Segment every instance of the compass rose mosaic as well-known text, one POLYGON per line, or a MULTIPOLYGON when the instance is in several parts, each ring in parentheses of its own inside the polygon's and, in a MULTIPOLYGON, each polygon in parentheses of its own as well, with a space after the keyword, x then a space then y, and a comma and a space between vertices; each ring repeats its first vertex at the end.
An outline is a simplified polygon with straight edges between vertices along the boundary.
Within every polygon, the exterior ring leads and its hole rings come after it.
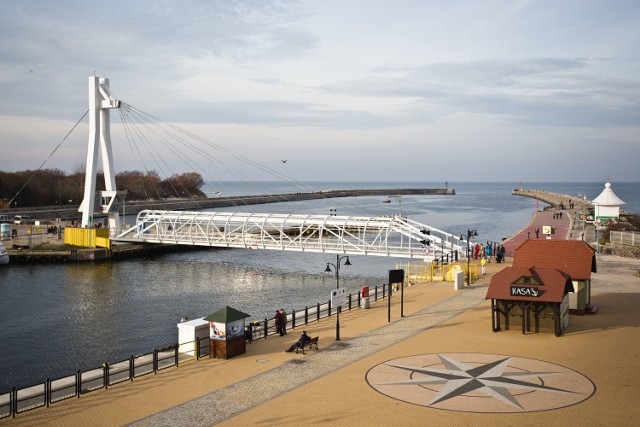
POLYGON ((442 353, 417 355, 390 360, 372 368, 365 374, 368 384, 382 394, 409 403, 437 409, 470 412, 501 413, 516 413, 551 410, 577 404, 591 397, 595 392, 595 385, 584 375, 562 366, 538 360, 511 356, 480 353, 442 353))

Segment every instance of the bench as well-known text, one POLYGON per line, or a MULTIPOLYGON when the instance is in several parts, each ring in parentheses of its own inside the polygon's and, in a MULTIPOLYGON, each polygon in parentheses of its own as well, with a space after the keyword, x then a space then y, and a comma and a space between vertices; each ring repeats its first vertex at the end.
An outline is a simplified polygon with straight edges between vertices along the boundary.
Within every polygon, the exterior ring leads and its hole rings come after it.
POLYGON ((305 353, 305 347, 308 347, 308 349, 313 349, 313 346, 315 346, 315 349, 318 350, 318 341, 319 337, 314 337, 307 341, 303 344, 302 345, 298 344, 296 346, 296 355, 298 352, 298 350, 302 350, 303 356, 305 353))

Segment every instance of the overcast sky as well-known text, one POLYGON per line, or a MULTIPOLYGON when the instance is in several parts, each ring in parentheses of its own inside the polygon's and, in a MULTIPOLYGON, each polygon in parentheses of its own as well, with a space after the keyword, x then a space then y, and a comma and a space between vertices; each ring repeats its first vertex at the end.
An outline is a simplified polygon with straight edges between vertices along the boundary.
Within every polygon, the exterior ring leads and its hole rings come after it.
MULTIPOLYGON (((438 181, 640 181, 640 3, 636 0, 562 0, 522 1, 488 0, 406 1, 401 0, 243 1, 58 1, 0 0, 0 171, 37 169, 86 111, 88 76, 107 76, 114 96, 168 124, 176 125, 231 152, 299 180, 438 181)), ((44 166, 71 171, 85 162, 88 129, 86 118, 44 166)), ((119 111, 111 111, 115 171, 154 169, 137 157, 124 136, 119 111)), ((174 172, 189 170, 176 162, 174 172)))

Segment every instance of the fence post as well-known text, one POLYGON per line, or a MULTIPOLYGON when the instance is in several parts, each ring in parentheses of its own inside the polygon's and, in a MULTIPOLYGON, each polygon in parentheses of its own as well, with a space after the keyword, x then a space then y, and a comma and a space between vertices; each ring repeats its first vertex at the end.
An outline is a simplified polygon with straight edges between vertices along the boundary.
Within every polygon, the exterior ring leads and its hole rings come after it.
POLYGON ((80 398, 81 390, 81 371, 78 369, 76 376, 76 387, 77 397, 80 398))
POLYGON ((10 410, 12 414, 12 418, 15 418, 17 410, 17 391, 16 387, 13 387, 12 390, 10 400, 11 400, 10 405, 10 410))
POLYGON ((305 306, 305 325, 309 324, 308 323, 308 306, 305 306))
POLYGON ((179 367, 179 354, 178 347, 179 349, 179 344, 176 344, 175 349, 175 363, 176 367, 179 367))
POLYGON ((132 382, 133 380, 135 371, 134 370, 135 359, 134 359, 133 355, 130 356, 129 365, 129 369, 130 381, 132 382))
POLYGON ((374 289, 374 301, 377 301, 378 299, 378 286, 376 285, 374 289))
POLYGON ((329 300, 328 303, 328 317, 331 317, 331 313, 332 309, 331 300, 329 300))
POLYGON ((108 389, 109 377, 109 364, 110 363, 106 362, 102 364, 103 368, 103 385, 105 389, 108 389))
POLYGON ((361 307, 362 303, 361 302, 361 291, 358 291, 358 307, 361 307))
POLYGON ((348 296, 349 303, 348 304, 349 311, 351 311, 352 307, 352 296, 351 292, 348 296))
POLYGON ((46 404, 47 408, 49 408, 51 397, 51 382, 49 378, 47 376, 45 384, 45 394, 46 404))
POLYGON ((264 320, 264 337, 266 341, 268 334, 268 320, 266 317, 264 320))
POLYGON ((317 306, 316 314, 317 320, 318 322, 320 319, 320 304, 318 301, 317 306))
POLYGON ((153 364, 154 375, 155 373, 156 375, 158 368, 158 350, 156 349, 154 349, 153 364))

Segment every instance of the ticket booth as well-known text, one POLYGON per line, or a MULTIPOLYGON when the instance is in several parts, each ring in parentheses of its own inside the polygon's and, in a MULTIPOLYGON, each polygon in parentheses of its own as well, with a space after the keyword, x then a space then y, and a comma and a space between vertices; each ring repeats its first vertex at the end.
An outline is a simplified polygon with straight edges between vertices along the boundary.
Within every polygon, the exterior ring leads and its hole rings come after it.
POLYGON ((497 273, 492 277, 486 298, 491 299, 492 327, 493 332, 518 328, 525 334, 531 332, 548 332, 560 336, 569 325, 569 311, 568 294, 573 292, 571 277, 567 274, 557 269, 552 268, 522 267, 508 267, 497 273))
POLYGON ((204 318, 209 324, 210 350, 210 357, 228 359, 246 353, 245 328, 245 320, 249 315, 226 305, 224 308, 204 318))

